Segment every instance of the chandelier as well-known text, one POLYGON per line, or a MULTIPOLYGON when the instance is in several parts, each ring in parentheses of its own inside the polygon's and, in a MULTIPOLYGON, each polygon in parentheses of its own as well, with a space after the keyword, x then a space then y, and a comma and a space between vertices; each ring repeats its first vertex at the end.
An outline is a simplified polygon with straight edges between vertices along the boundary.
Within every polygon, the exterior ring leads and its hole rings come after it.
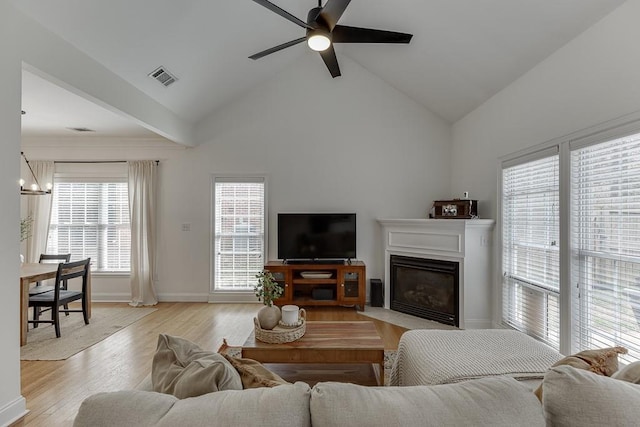
POLYGON ((42 189, 28 160, 24 154, 24 152, 21 152, 21 156, 25 161, 31 174, 33 178, 33 182, 29 188, 25 188, 25 180, 21 179, 19 180, 21 195, 44 195, 51 194, 52 187, 52 183, 47 183, 45 189, 42 189))

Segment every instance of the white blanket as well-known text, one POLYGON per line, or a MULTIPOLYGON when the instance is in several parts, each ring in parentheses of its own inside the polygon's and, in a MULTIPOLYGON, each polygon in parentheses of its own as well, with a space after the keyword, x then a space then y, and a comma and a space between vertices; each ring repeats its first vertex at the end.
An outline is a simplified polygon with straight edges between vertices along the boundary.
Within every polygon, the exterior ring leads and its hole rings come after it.
POLYGON ((448 384, 481 377, 505 375, 518 379, 531 379, 542 378, 550 366, 563 357, 560 353, 521 332, 510 330, 493 329, 489 330, 463 330, 455 331, 433 330, 414 330, 404 333, 400 341, 396 359, 392 368, 390 384, 398 386, 448 384))

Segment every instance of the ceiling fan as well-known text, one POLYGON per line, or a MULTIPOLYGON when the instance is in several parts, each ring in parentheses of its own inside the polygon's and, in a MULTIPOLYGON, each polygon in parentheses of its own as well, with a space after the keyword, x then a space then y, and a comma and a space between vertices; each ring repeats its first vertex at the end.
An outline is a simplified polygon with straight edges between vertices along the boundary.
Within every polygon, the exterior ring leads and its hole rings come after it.
POLYGON ((272 3, 266 0, 252 0, 290 21, 306 29, 306 36, 281 44, 248 57, 255 60, 306 41, 309 47, 314 51, 318 51, 331 74, 334 78, 341 75, 334 48, 332 43, 385 43, 408 44, 412 38, 412 34, 403 33, 373 29, 336 25, 351 0, 328 0, 323 8, 320 0, 318 0, 318 7, 313 8, 308 12, 307 23, 301 20, 272 3))

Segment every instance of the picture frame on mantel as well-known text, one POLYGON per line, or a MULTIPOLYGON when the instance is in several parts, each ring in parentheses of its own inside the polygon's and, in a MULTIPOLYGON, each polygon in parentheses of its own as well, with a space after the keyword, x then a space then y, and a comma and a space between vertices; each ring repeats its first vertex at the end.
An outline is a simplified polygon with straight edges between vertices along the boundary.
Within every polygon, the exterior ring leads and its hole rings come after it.
POLYGON ((433 218, 440 219, 473 219, 478 218, 477 206, 478 202, 477 200, 463 199, 454 199, 452 200, 442 200, 434 201, 432 210, 433 212, 433 218))

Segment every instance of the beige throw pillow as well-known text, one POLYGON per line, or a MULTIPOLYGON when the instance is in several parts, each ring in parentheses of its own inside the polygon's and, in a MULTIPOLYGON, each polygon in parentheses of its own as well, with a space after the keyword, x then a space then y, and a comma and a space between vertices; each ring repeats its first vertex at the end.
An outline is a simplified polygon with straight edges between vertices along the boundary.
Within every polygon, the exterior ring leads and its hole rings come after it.
POLYGON ((195 344, 185 339, 163 334, 159 334, 157 347, 152 364, 152 383, 154 391, 173 395, 180 399, 191 397, 222 390, 242 390, 242 383, 239 375, 227 360, 219 354, 203 350, 195 344))
POLYGON ((621 369, 613 374, 611 377, 620 380, 636 384, 640 384, 640 361, 638 361, 630 364, 621 369))
POLYGON ((543 382, 544 389, 543 406, 548 426, 578 427, 601 426, 637 426, 640 419, 640 385, 629 383, 568 366, 559 366, 551 369, 545 376, 543 382))

